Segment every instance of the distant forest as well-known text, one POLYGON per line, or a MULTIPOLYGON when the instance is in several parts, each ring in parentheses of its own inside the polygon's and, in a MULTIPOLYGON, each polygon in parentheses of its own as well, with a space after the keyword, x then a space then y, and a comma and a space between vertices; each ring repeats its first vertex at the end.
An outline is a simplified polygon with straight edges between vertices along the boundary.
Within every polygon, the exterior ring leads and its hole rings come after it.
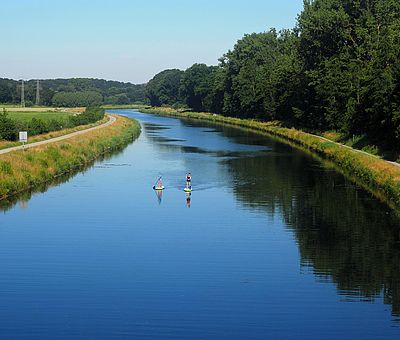
POLYGON ((160 72, 146 86, 146 95, 152 106, 171 105, 177 107, 185 107, 195 111, 205 111, 246 118, 255 118, 265 120, 280 120, 291 126, 297 126, 315 131, 336 130, 348 136, 364 136, 373 141, 384 141, 387 147, 398 147, 400 139, 400 0, 306 0, 294 29, 278 31, 272 29, 266 32, 245 35, 236 45, 221 58, 218 66, 196 64, 184 71, 173 69, 160 72))
MULTIPOLYGON (((62 106, 66 107, 83 106, 98 106, 104 104, 115 104, 120 105, 141 102, 145 101, 145 85, 137 85, 122 82, 97 79, 79 78, 73 78, 71 79, 58 79, 40 80, 40 105, 49 106, 62 106)), ((0 78, 0 103, 20 103, 21 97, 21 83, 15 80, 0 78)), ((27 107, 35 104, 36 98, 36 80, 30 80, 25 82, 25 99, 27 107)))

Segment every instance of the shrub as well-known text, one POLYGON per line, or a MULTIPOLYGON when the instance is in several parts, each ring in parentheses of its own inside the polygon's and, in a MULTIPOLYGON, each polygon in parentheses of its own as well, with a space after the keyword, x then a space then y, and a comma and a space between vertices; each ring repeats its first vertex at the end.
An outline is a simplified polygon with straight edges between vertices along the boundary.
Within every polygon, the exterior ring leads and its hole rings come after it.
POLYGON ((29 135, 37 135, 49 132, 50 131, 49 128, 48 124, 41 119, 36 118, 32 118, 28 125, 28 128, 27 128, 29 135))
POLYGON ((5 174, 11 174, 13 173, 11 165, 11 163, 6 161, 1 161, 0 164, 0 171, 5 174))
MULTIPOLYGON (((49 132, 50 131, 58 131, 62 129, 63 127, 63 122, 61 121, 55 120, 57 119, 51 119, 47 124, 49 132)), ((65 123, 64 125, 66 125, 65 123)))
POLYGON ((105 110, 101 108, 95 107, 91 108, 87 108, 83 113, 75 115, 69 118, 69 121, 72 126, 86 125, 89 124, 94 123, 104 118, 105 110))
POLYGON ((3 111, 0 115, 0 139, 9 140, 9 141, 13 141, 17 140, 18 133, 18 129, 17 125, 12 119, 8 117, 6 110, 3 109, 3 111))

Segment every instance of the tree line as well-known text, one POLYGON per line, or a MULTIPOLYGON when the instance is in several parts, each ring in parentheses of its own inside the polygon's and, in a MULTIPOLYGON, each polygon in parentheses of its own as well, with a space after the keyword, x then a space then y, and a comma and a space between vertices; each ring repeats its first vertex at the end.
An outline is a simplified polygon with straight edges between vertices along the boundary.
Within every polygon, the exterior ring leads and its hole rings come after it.
POLYGON ((319 131, 336 130, 348 136, 365 135, 371 140, 384 141, 388 147, 400 140, 400 2, 396 0, 304 0, 304 7, 293 29, 279 31, 272 29, 266 32, 247 34, 219 60, 219 66, 196 64, 185 71, 175 69, 163 71, 155 76, 146 86, 146 95, 152 106, 172 105, 176 107, 182 106, 197 111, 205 111, 246 118, 256 118, 266 120, 281 120, 291 125, 319 131))
MULTIPOLYGON (((93 106, 105 104, 117 104, 117 105, 138 103, 145 101, 145 85, 141 84, 137 85, 128 83, 98 79, 80 78, 74 78, 70 79, 52 79, 40 80, 40 105, 47 106, 62 106, 66 107, 83 106, 93 106)), ((18 104, 21 100, 21 82, 10 79, 0 78, 0 103, 11 103, 18 104)), ((36 98, 36 80, 30 80, 25 82, 25 99, 27 107, 35 104, 36 98)))

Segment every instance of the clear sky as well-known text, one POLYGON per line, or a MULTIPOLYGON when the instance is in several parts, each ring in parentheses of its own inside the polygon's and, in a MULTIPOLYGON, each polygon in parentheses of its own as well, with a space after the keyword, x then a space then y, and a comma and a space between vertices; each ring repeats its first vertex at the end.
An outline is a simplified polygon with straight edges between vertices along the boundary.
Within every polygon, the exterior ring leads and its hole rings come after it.
POLYGON ((217 64, 219 57, 232 48, 236 41, 246 33, 259 32, 273 28, 291 28, 295 25, 297 16, 302 8, 303 0, 106 0, 0 0, 1 17, 0 22, 1 47, 0 52, 0 77, 19 79, 90 77, 141 83, 146 82, 160 71, 169 68, 185 69, 195 63, 217 64))

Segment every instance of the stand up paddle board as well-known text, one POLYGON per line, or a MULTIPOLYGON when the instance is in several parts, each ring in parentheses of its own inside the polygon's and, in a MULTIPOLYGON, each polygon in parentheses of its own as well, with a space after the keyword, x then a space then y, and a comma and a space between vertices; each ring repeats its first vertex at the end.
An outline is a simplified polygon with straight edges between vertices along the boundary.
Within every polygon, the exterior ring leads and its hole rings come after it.
POLYGON ((184 190, 186 192, 192 192, 192 188, 189 188, 185 187, 184 190))
POLYGON ((166 188, 164 186, 160 187, 157 187, 153 186, 153 189, 158 191, 163 190, 166 188))

